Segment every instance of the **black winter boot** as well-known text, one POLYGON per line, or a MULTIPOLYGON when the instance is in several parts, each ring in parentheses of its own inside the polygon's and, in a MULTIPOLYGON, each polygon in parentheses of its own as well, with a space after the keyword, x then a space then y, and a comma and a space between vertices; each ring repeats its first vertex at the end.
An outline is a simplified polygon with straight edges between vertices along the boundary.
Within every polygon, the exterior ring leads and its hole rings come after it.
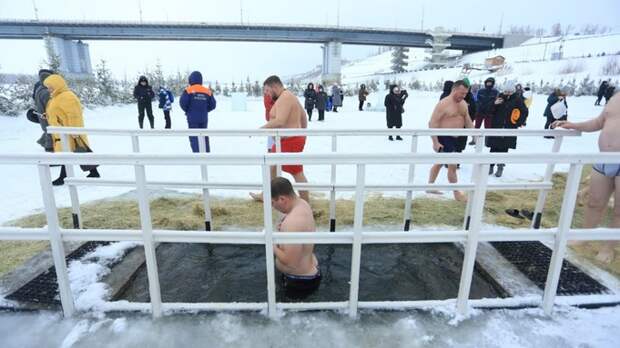
POLYGON ((52 185, 57 186, 65 185, 64 184, 64 180, 67 176, 66 171, 66 169, 64 165, 62 165, 61 168, 60 174, 58 178, 52 181, 52 185))
POLYGON ((489 170, 488 175, 492 175, 494 172, 494 166, 492 163, 489 167, 489 170))
POLYGON ((500 177, 503 175, 503 171, 505 166, 504 164, 498 164, 497 173, 496 171, 495 176, 499 178, 500 177))
POLYGON ((98 172, 97 168, 95 168, 89 171, 91 172, 86 176, 89 178, 99 178, 100 176, 99 172, 98 172))

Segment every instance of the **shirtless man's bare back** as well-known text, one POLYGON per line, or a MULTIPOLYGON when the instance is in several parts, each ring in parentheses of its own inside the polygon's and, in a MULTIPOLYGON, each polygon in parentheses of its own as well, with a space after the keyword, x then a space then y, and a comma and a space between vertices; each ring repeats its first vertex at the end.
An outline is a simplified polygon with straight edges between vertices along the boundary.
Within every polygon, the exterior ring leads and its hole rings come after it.
MULTIPOLYGON (((610 228, 620 228, 620 160, 616 163, 594 164, 590 182, 588 203, 586 209, 583 228, 595 228, 601 223, 603 216, 606 211, 610 197, 614 195, 614 205, 612 222, 610 228)), ((598 140, 600 152, 620 152, 620 95, 616 94, 609 102, 599 116, 588 121, 577 123, 566 121, 557 121, 552 124, 552 128, 558 127, 588 132, 601 131, 598 140)), ((609 263, 614 260, 614 249, 619 242, 606 242, 599 252, 597 258, 600 262, 609 263)))
MULTIPOLYGON (((317 289, 320 284, 321 278, 317 259, 313 252, 314 244, 285 244, 274 246, 274 253, 276 257, 276 267, 282 274, 283 285, 287 296, 294 298, 303 298, 317 289)), ((315 223, 312 210, 308 203, 296 195, 291 184, 286 178, 276 177, 271 181, 272 206, 285 215, 278 226, 278 232, 315 232, 315 223)))
MULTIPOLYGON (((474 126, 468 114, 468 110, 467 105, 464 99, 468 91, 468 89, 463 81, 456 81, 453 86, 451 94, 447 97, 439 101, 434 110, 429 123, 429 128, 451 128, 456 129, 469 128, 473 128, 474 126)), ((457 138, 450 136, 432 136, 433 148, 436 152, 456 152, 457 138)), ((451 183, 458 183, 457 171, 457 164, 448 164, 448 181, 451 183)), ((441 164, 436 164, 431 167, 429 178, 429 183, 434 183, 443 165, 441 164)), ((462 192, 454 190, 454 198, 459 201, 466 201, 466 197, 462 192)), ((430 193, 439 193, 436 191, 427 191, 430 193)))

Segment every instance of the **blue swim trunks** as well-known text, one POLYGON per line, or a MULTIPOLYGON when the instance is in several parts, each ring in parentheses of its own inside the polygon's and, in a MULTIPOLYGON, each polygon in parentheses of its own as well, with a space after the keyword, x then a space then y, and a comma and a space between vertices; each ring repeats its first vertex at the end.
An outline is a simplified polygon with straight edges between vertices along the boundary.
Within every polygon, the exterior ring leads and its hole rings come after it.
POLYGON ((620 176, 620 164, 614 164, 607 163, 603 164, 594 164, 593 167, 594 170, 603 175, 609 177, 615 177, 620 176))

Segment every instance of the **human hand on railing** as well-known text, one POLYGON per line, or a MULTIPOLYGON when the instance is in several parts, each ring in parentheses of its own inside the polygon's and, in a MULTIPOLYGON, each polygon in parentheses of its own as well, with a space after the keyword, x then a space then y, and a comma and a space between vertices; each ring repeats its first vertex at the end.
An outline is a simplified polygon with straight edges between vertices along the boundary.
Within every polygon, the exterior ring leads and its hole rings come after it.
POLYGON ((433 144, 433 148, 435 152, 442 152, 443 150, 443 145, 437 142, 433 144))
POLYGON ((556 121, 551 124, 550 127, 552 129, 558 128, 558 127, 566 129, 576 129, 573 123, 572 123, 568 121, 559 120, 561 121, 556 121))

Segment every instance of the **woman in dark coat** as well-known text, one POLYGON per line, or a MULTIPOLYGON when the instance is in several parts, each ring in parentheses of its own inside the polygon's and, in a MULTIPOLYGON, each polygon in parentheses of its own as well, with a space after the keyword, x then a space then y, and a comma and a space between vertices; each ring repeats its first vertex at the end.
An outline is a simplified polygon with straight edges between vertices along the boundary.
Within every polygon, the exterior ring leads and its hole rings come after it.
POLYGON ((317 95, 316 91, 315 91, 313 83, 308 83, 307 88, 304 92, 305 103, 305 108, 308 114, 309 121, 311 121, 312 116, 312 112, 315 106, 316 99, 317 95))
MULTIPOLYGON (((408 96, 407 90, 402 90, 396 85, 391 85, 389 94, 385 96, 384 104, 386 108, 386 112, 387 126, 389 129, 394 128, 402 128, 402 114, 404 110, 403 106, 408 96)), ((395 140, 403 140, 398 134, 395 140)), ((393 137, 390 134, 389 140, 394 141, 393 137)))
MULTIPOLYGON (((552 114, 551 107, 556 103, 561 100, 563 100, 566 107, 568 107, 566 100, 566 94, 559 89, 555 89, 553 93, 551 93, 547 100, 548 105, 545 107, 544 115, 547 119, 545 126, 545 129, 549 129, 550 125, 557 120, 567 120, 567 114, 561 117, 556 119, 552 114)), ((554 138, 551 136, 546 136, 546 138, 554 138)))
MULTIPOLYGON (((492 107, 491 129, 516 129, 522 127, 526 122, 528 114, 528 110, 521 96, 515 92, 515 83, 510 81, 505 84, 502 93, 499 94, 492 107)), ((490 153, 507 153, 509 149, 516 149, 517 143, 517 136, 494 136, 492 137, 486 137, 485 145, 490 148, 490 153)), ((502 177, 505 164, 499 163, 497 167, 496 177, 502 177)), ((495 165, 491 164, 489 171, 489 175, 493 173, 495 165)))
POLYGON ((324 121, 324 115, 325 113, 328 96, 324 89, 322 85, 318 85, 318 91, 316 94, 316 100, 315 105, 318 111, 319 115, 319 121, 324 121))

